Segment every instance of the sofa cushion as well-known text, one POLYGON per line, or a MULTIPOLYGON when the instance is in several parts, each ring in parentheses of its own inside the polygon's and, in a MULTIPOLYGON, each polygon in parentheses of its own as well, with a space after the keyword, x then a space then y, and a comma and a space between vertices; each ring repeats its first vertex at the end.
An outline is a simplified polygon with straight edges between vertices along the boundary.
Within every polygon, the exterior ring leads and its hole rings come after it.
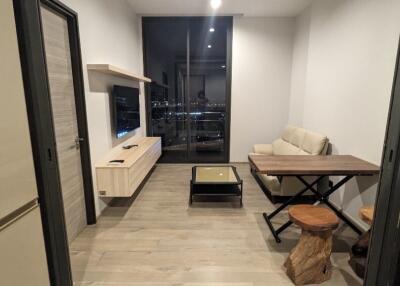
POLYGON ((298 128, 290 125, 288 125, 284 130, 281 136, 282 139, 287 142, 291 143, 292 138, 294 131, 298 128))
POLYGON ((299 153, 297 154, 300 155, 311 155, 311 154, 305 151, 300 149, 299 153))
POLYGON ((288 125, 283 132, 283 133, 281 137, 283 140, 299 148, 303 147, 302 146, 306 131, 305 129, 292 126, 288 125))
POLYGON ((309 131, 308 130, 305 134, 304 140, 303 142, 302 149, 312 155, 319 155, 323 151, 328 139, 327 138, 326 136, 321 134, 309 131))
POLYGON ((302 148, 303 143, 306 132, 306 130, 301 128, 296 128, 294 129, 292 134, 290 143, 296 146, 297 147, 302 148))
POLYGON ((279 150, 275 153, 275 145, 273 145, 274 149, 274 154, 285 155, 304 155, 308 154, 313 155, 317 155, 322 154, 326 146, 328 140, 326 136, 319 133, 314 132, 301 128, 289 125, 284 129, 284 130, 281 136, 281 140, 298 148, 299 150, 292 148, 288 147, 287 145, 280 142, 276 146, 279 150))
POLYGON ((258 176, 270 192, 277 194, 279 194, 281 189, 281 185, 277 177, 275 176, 270 176, 263 174, 258 174, 258 176))
POLYGON ((254 152, 258 154, 271 155, 273 154, 272 145, 273 144, 255 144, 253 148, 254 152))
POLYGON ((300 151, 301 150, 297 147, 281 139, 278 139, 274 141, 272 145, 273 147, 273 155, 298 155, 300 151))

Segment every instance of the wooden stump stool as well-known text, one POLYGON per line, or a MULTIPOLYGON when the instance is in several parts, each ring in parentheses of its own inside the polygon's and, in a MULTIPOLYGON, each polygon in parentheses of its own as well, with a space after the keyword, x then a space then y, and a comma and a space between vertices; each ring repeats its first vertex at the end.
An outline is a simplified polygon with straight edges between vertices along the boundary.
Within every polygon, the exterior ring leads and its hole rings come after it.
MULTIPOLYGON (((362 234, 356 244, 353 245, 350 252, 350 258, 349 263, 352 268, 359 278, 364 278, 368 251, 370 235, 370 229, 368 231, 362 234)), ((369 206, 360 208, 359 214, 360 218, 370 225, 373 223, 374 207, 369 206)))
POLYGON ((374 207, 372 206, 365 206, 360 209, 359 214, 360 218, 370 225, 372 225, 373 221, 374 211, 374 207))
POLYGON ((302 233, 299 242, 291 252, 284 265, 286 269, 287 274, 296 285, 315 284, 321 283, 330 279, 332 274, 330 258, 332 247, 332 230, 338 227, 339 221, 336 215, 330 210, 322 207, 310 205, 297 205, 289 208, 289 214, 290 220, 302 228, 302 233))

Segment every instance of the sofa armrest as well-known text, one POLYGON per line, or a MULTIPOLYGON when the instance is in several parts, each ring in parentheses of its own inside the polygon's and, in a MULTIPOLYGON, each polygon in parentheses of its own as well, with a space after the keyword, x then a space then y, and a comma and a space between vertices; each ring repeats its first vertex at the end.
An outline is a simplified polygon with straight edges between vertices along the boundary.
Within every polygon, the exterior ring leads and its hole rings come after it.
POLYGON ((255 144, 253 148, 254 152, 258 154, 269 155, 273 155, 273 149, 272 144, 255 144))

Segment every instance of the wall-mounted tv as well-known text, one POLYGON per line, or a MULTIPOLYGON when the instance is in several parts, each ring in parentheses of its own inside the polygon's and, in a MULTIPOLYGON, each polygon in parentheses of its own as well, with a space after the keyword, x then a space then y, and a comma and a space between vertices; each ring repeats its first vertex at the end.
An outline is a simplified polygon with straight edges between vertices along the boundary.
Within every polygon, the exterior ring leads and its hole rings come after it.
POLYGON ((140 127, 139 95, 139 89, 123 86, 114 85, 112 95, 113 106, 114 128, 117 138, 121 138, 128 134, 131 131, 140 127))

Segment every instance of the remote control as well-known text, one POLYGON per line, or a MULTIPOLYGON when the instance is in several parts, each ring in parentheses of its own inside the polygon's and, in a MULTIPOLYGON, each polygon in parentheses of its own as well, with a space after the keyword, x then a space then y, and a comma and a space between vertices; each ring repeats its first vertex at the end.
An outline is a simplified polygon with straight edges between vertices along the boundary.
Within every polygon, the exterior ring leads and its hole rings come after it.
POLYGON ((109 161, 109 163, 122 163, 125 161, 123 160, 113 160, 109 161))
POLYGON ((131 149, 133 147, 138 147, 138 145, 137 144, 133 144, 131 145, 126 145, 121 148, 126 149, 131 149))

